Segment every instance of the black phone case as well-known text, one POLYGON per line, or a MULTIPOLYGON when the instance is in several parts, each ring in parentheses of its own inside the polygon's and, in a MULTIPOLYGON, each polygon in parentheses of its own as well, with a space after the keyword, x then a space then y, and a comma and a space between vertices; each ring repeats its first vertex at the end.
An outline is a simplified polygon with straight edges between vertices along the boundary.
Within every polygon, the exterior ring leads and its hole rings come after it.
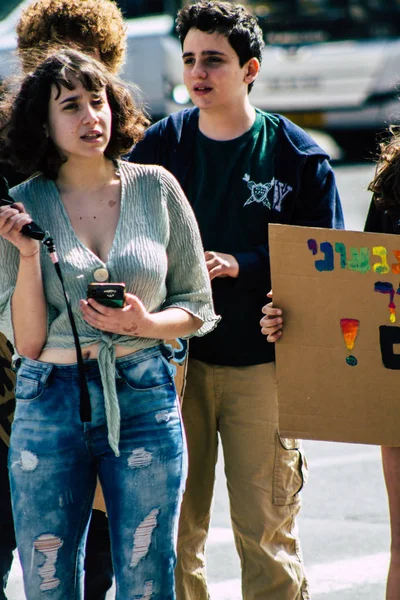
POLYGON ((125 290, 125 283, 92 283, 88 285, 87 298, 92 298, 104 306, 115 308, 121 308, 124 306, 125 290))

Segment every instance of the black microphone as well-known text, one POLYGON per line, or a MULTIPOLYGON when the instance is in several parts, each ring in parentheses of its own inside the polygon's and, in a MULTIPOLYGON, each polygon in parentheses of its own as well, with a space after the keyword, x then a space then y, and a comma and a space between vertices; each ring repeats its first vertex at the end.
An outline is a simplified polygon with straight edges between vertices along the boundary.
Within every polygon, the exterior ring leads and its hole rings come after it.
MULTIPOLYGON (((32 221, 31 223, 24 225, 22 229, 22 233, 31 238, 37 240, 42 241, 46 235, 44 231, 36 224, 32 221)), ((0 206, 13 205, 15 202, 9 194, 9 188, 7 180, 5 177, 0 175, 0 206)))

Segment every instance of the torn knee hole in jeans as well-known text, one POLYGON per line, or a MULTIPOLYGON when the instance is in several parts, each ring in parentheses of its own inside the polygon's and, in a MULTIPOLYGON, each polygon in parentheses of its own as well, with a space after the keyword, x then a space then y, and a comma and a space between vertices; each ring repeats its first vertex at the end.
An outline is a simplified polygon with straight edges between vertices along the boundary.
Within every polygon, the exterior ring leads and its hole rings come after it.
POLYGON ((42 534, 33 542, 34 549, 41 553, 45 556, 45 562, 38 568, 38 572, 42 580, 40 587, 41 591, 49 591, 57 588, 60 584, 60 580, 55 577, 56 569, 56 563, 59 550, 63 544, 63 541, 58 537, 52 534, 42 534))
POLYGON ((34 471, 37 467, 38 463, 38 459, 36 455, 31 452, 27 450, 22 450, 20 454, 20 461, 21 469, 24 471, 34 471))
POLYGON ((143 595, 133 597, 137 600, 151 600, 151 599, 153 595, 153 581, 145 581, 143 595))
POLYGON ((130 565, 133 569, 136 567, 142 558, 146 557, 150 547, 152 534, 157 525, 157 519, 160 509, 156 508, 149 513, 138 526, 134 534, 134 542, 131 562, 130 565))
POLYGON ((133 469, 146 467, 150 465, 152 461, 152 455, 150 452, 146 451, 144 447, 135 449, 128 458, 128 466, 133 469))
POLYGON ((157 423, 168 422, 170 418, 170 414, 168 410, 161 410, 155 414, 155 418, 157 422, 157 423))

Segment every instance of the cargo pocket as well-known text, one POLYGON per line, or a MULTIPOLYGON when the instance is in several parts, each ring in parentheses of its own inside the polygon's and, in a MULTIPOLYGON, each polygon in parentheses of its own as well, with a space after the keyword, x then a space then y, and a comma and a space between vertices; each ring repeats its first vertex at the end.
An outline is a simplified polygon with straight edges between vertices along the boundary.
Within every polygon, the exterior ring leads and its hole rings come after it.
POLYGON ((301 449, 299 439, 282 438, 277 432, 275 447, 275 458, 273 480, 273 504, 281 506, 295 504, 300 502, 300 498, 299 493, 306 482, 308 477, 308 469, 306 459, 301 449))

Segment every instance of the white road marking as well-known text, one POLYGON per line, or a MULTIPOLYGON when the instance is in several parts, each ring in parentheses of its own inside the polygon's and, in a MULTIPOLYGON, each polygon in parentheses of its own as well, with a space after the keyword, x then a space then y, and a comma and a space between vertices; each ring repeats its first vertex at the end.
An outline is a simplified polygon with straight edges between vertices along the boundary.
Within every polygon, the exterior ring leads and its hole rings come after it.
POLYGON ((211 600, 242 600, 241 589, 241 583, 239 579, 233 579, 215 583, 208 584, 211 600))
MULTIPOLYGON (((355 559, 346 559, 315 565, 307 569, 307 574, 312 598, 321 597, 331 593, 353 589, 356 597, 356 587, 385 582, 389 561, 389 553, 380 553, 355 559)), ((241 583, 239 578, 209 584, 209 589, 212 600, 241 600, 241 583)))
POLYGON ((328 594, 328 593, 353 589, 359 586, 369 585, 379 583, 386 579, 387 572, 389 561, 389 553, 379 553, 352 559, 344 559, 324 564, 317 564, 307 569, 307 576, 309 580, 312 596, 328 594))
MULTIPOLYGON (((309 581, 312 598, 323 596, 331 593, 353 589, 362 586, 385 582, 389 561, 389 553, 379 553, 352 559, 344 559, 331 562, 313 565, 306 569, 307 575, 309 581)), ((241 583, 239 578, 215 582, 210 582, 209 587, 212 600, 241 600, 241 583)), ((9 600, 21 600, 23 596, 22 576, 18 558, 16 555, 10 576, 8 588, 9 600)), ((230 528, 211 528, 208 543, 213 546, 227 543, 233 543, 233 535, 230 528)))
POLYGON ((207 541, 207 546, 217 546, 221 544, 229 543, 230 544, 234 543, 234 539, 233 532, 231 528, 219 527, 211 527, 209 533, 207 541))

